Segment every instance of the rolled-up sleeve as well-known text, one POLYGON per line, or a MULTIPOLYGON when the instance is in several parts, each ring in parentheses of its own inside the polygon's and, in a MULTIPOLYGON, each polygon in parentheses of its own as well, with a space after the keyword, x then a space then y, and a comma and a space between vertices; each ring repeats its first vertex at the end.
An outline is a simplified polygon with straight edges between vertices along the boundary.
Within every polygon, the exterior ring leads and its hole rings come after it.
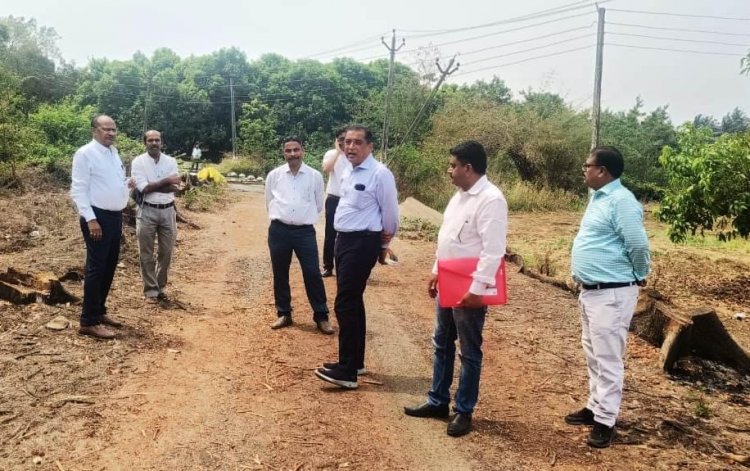
POLYGON ((74 155, 72 167, 72 178, 70 196, 77 208, 79 215, 84 218, 87 222, 97 218, 96 217, 91 205, 89 193, 90 177, 90 170, 87 156, 83 152, 79 150, 74 155))
POLYGON ((476 270, 472 275, 473 281, 469 289, 471 293, 480 295, 485 293, 486 286, 495 286, 495 276, 504 256, 506 249, 506 239, 508 226, 507 211, 507 202, 501 198, 490 200, 486 205, 482 205, 475 216, 477 221, 477 230, 482 242, 482 248, 476 270))

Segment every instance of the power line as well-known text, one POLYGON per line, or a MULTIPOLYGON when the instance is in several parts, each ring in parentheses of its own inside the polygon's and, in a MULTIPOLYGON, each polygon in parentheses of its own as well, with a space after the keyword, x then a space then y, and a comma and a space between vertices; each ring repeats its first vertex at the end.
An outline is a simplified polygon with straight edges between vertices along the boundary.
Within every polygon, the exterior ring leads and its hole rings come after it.
POLYGON ((706 51, 688 50, 680 49, 666 48, 643 46, 630 45, 626 44, 612 43, 607 42, 606 45, 611 46, 640 49, 649 50, 676 52, 689 53, 705 55, 727 56, 736 57, 746 57, 746 54, 727 53, 715 51, 706 51))
POLYGON ((480 59, 464 64, 466 66, 472 65, 478 63, 505 57, 507 57, 532 51, 536 50, 543 49, 561 44, 592 37, 592 34, 587 34, 564 40, 533 47, 518 51, 516 51, 499 55, 480 59))
POLYGON ((456 75, 458 76, 488 70, 505 67, 535 60, 545 58, 556 56, 592 48, 594 44, 586 46, 559 51, 552 53, 528 58, 512 62, 506 63, 485 67, 478 69, 467 71, 456 75))
MULTIPOLYGON (((573 18, 592 15, 589 13, 583 13, 546 21, 509 29, 467 38, 449 41, 432 45, 434 47, 438 47, 460 43, 484 38, 531 28, 532 28, 573 18)), ((404 54, 414 52, 418 52, 419 48, 414 48, 412 49, 408 49, 403 51, 404 54)), ((370 60, 377 57, 369 57, 359 60, 362 62, 370 60)))
POLYGON ((607 32, 607 35, 635 37, 652 39, 663 40, 686 42, 694 43, 713 44, 723 45, 728 46, 737 46, 741 47, 750 48, 750 44, 728 43, 723 42, 719 41, 701 40, 697 40, 682 38, 655 36, 626 33, 611 32, 607 32))
POLYGON ((746 21, 750 21, 750 18, 736 17, 729 17, 706 15, 685 14, 669 12, 662 12, 648 11, 638 10, 616 9, 609 9, 609 11, 637 14, 660 15, 665 16, 684 17, 695 18, 714 19, 725 20, 746 21))
MULTIPOLYGON (((584 0, 571 3, 566 5, 529 14, 489 23, 453 29, 448 29, 434 33, 430 33, 421 35, 407 36, 407 39, 435 36, 491 27, 500 25, 516 23, 555 15, 586 8, 590 8, 591 5, 588 0, 584 0), (581 5, 581 3, 586 3, 581 5)), ((613 0, 604 0, 598 3, 605 3, 613 0)))
POLYGON ((468 52, 462 52, 460 55, 463 57, 481 52, 484 52, 488 50, 497 49, 509 46, 514 45, 530 42, 545 38, 552 37, 567 33, 586 29, 590 29, 594 23, 591 23, 590 25, 566 30, 526 39, 500 44, 479 49, 468 52))
POLYGON ((340 51, 359 46, 367 42, 378 39, 386 33, 382 33, 377 35, 368 37, 346 45, 316 53, 303 57, 306 58, 311 58, 319 56, 329 55, 330 53, 334 53, 340 51))
POLYGON ((704 30, 685 28, 676 28, 664 27, 650 26, 638 24, 613 22, 607 22, 608 25, 622 26, 656 30, 660 30, 684 32, 688 32, 732 36, 750 37, 750 34, 718 31, 714 30, 704 30))

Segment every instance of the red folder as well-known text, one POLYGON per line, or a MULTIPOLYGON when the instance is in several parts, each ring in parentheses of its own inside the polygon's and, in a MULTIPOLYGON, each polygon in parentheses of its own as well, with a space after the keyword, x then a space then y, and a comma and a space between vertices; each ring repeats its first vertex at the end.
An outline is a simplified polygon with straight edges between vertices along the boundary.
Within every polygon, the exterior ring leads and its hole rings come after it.
MULTIPOLYGON (((468 292, 473 280, 472 275, 476 270, 479 258, 461 258, 459 259, 450 259, 438 260, 438 276, 439 306, 444 307, 456 307, 461 298, 468 292)), ((505 264, 502 260, 495 277, 495 286, 492 292, 482 296, 485 305, 501 305, 507 303, 507 293, 505 264)))

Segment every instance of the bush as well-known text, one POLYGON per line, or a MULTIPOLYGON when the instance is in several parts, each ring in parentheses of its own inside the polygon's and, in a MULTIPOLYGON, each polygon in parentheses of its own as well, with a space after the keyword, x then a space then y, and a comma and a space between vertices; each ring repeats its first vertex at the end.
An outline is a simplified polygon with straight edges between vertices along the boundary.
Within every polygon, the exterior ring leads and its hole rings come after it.
POLYGON ((217 167, 217 170, 224 175, 233 172, 239 174, 252 175, 257 177, 261 176, 265 177, 269 171, 274 168, 273 162, 269 162, 265 159, 254 156, 242 156, 237 159, 233 159, 231 157, 225 157, 217 167))
POLYGON ((204 185, 193 187, 187 190, 182 196, 186 207, 191 210, 198 211, 208 211, 216 205, 223 202, 226 191, 226 185, 214 183, 210 183, 204 185))
POLYGON ((502 189, 506 198, 508 205, 510 211, 524 212, 555 211, 577 211, 583 208, 585 202, 578 196, 572 193, 566 191, 549 189, 519 181, 511 184, 507 187, 502 189))

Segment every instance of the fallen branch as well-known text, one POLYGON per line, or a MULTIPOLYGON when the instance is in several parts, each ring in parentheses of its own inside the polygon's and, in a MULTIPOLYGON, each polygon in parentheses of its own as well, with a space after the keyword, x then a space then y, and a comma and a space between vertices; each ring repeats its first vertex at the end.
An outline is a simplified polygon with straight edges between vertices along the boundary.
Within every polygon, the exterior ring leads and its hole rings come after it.
POLYGON ((95 404, 95 400, 89 396, 67 396, 47 404, 52 407, 58 408, 68 403, 91 404, 95 404))

